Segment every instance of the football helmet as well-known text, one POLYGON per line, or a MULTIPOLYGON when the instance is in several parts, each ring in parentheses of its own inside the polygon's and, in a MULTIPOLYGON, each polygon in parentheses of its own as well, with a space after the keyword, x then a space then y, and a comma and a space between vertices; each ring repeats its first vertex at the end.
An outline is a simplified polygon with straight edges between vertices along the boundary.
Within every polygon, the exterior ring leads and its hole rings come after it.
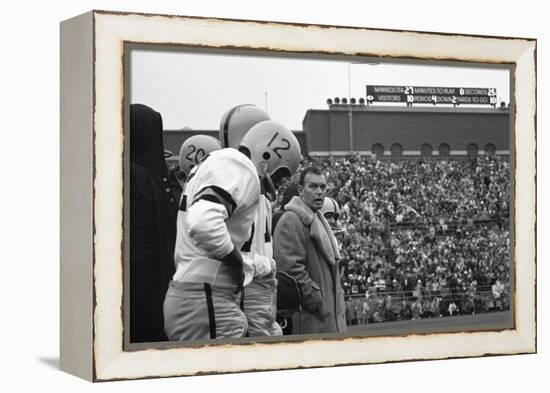
POLYGON ((292 132, 280 123, 270 120, 266 120, 254 125, 246 134, 240 143, 239 150, 249 156, 256 168, 262 182, 262 186, 269 199, 274 200, 276 197, 276 189, 280 184, 284 178, 292 176, 298 168, 302 159, 300 146, 298 141, 292 132))
POLYGON ((269 115, 264 111, 255 105, 251 104, 242 104, 234 107, 227 111, 222 117, 220 124, 219 132, 220 142, 224 148, 229 147, 238 148, 244 136, 250 129, 253 126, 260 122, 270 119, 269 115))
POLYGON ((338 203, 334 199, 329 197, 325 197, 324 200, 323 205, 320 210, 323 215, 329 224, 334 234, 342 231, 343 229, 338 226, 338 221, 340 210, 338 203))
POLYGON ((179 160, 180 171, 185 175, 185 179, 188 178, 192 168, 204 159, 210 152, 221 149, 220 141, 211 136, 205 135, 194 135, 185 140, 180 149, 179 160))
POLYGON ((340 212, 340 209, 338 203, 334 199, 329 197, 325 197, 321 210, 322 215, 331 214, 338 216, 340 212))

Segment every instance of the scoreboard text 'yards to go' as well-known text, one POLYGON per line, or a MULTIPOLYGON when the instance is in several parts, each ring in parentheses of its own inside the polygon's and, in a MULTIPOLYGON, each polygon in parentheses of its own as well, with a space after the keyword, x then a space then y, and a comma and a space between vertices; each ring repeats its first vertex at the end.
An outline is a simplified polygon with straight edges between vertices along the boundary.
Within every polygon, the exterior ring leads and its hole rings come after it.
POLYGON ((496 106, 497 102, 497 92, 495 88, 477 88, 455 87, 432 87, 410 86, 390 86, 366 85, 368 104, 377 102, 392 103, 406 103, 407 105, 418 104, 427 104, 474 105, 487 105, 496 106))

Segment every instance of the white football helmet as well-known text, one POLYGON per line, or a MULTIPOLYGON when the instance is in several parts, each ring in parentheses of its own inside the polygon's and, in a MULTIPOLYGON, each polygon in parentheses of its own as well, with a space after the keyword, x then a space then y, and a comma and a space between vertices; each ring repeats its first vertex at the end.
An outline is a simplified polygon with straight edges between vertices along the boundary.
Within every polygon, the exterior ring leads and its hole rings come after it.
POLYGON ((340 211, 340 209, 338 203, 334 199, 329 197, 325 197, 324 200, 323 205, 321 209, 321 212, 323 215, 328 214, 339 215, 340 211))
POLYGON ((253 126, 260 122, 270 119, 269 115, 257 106, 250 104, 242 104, 234 107, 227 111, 222 117, 219 130, 221 143, 224 148, 229 147, 238 148, 244 136, 250 129, 253 126))
POLYGON ((324 200, 323 205, 320 210, 323 215, 329 224, 334 234, 335 233, 342 232, 342 228, 338 226, 338 221, 340 210, 338 203, 334 199, 329 197, 325 197, 324 200))
POLYGON ((180 149, 179 160, 180 172, 181 170, 187 179, 193 167, 195 166, 211 152, 222 148, 219 140, 211 136, 205 135, 195 135, 185 140, 180 149))
POLYGON ((298 141, 292 132, 280 123, 270 120, 266 120, 255 125, 246 133, 239 147, 239 150, 249 156, 255 166, 262 181, 262 185, 269 199, 274 200, 276 197, 276 189, 283 178, 292 176, 298 168, 302 159, 300 146, 298 141))

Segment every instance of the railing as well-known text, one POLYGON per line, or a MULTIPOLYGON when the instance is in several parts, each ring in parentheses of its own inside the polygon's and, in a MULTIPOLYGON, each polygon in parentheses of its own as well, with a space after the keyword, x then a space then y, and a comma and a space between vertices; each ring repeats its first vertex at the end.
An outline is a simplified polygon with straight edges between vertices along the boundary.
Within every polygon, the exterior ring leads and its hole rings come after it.
POLYGON ((381 291, 369 293, 367 298, 365 293, 359 294, 346 295, 346 321, 350 325, 402 320, 450 316, 509 310, 510 304, 510 299, 508 291, 503 292, 499 298, 494 297, 491 286, 480 286, 473 292, 444 288, 438 291, 422 290, 420 296, 413 294, 418 290, 392 291, 381 291), (363 307, 364 303, 368 303, 368 308, 366 314, 363 307), (428 308, 424 308, 426 301, 431 302, 428 308), (454 306, 448 307, 454 302, 454 306), (436 299, 436 304, 432 303, 436 299))
POLYGON ((499 219, 492 218, 490 219, 481 219, 471 220, 470 222, 462 220, 458 221, 445 221, 442 225, 440 221, 422 222, 415 223, 410 221, 394 222, 389 223, 389 228, 393 230, 422 229, 427 230, 432 226, 438 232, 453 232, 460 228, 466 227, 469 225, 478 226, 496 225, 509 219, 509 214, 507 210, 500 215, 499 219), (445 231, 442 230, 443 224, 448 229, 445 231))

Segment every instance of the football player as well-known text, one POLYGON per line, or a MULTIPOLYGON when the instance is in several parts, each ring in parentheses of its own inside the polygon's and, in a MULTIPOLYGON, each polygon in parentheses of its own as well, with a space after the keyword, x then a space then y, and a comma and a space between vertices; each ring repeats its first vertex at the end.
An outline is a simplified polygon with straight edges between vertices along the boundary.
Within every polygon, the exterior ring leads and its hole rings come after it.
POLYGON ((255 125, 263 121, 271 120, 268 114, 260 108, 251 104, 242 104, 229 109, 221 118, 219 130, 219 137, 222 147, 231 147, 238 149, 245 134, 255 125))
POLYGON ((334 234, 340 233, 344 230, 339 225, 338 218, 339 220, 340 209, 338 203, 334 199, 329 197, 325 197, 324 200, 323 205, 320 211, 324 216, 332 230, 334 234))
MULTIPOLYGON (((249 261, 253 268, 251 280, 245 287, 242 306, 249 323, 248 336, 277 336, 282 335, 282 329, 276 321, 276 311, 277 293, 276 266, 273 256, 271 229, 272 218, 271 201, 275 200, 276 190, 284 178, 290 177, 296 172, 301 160, 301 155, 298 141, 291 131, 275 121, 263 121, 252 127, 250 131, 244 137, 240 148, 253 151, 255 147, 264 143, 264 136, 274 135, 267 141, 268 151, 263 151, 260 156, 253 160, 263 159, 262 165, 266 167, 271 163, 270 176, 262 176, 260 201, 258 210, 254 220, 252 237, 242 250, 245 261, 249 261)), ((267 168, 261 168, 261 172, 266 172, 267 168)))
POLYGON ((247 331, 248 322, 240 306, 242 289, 246 278, 252 276, 244 262, 240 251, 251 238, 251 229, 259 204, 261 184, 273 184, 272 175, 277 182, 277 176, 289 165, 299 147, 296 139, 287 129, 270 126, 250 130, 239 150, 229 148, 213 151, 193 169, 189 176, 178 214, 178 230, 175 253, 176 271, 166 295, 164 305, 165 330, 169 340, 193 340, 242 337, 247 331))
POLYGON ((195 135, 186 139, 180 148, 179 159, 179 165, 180 169, 177 178, 182 190, 185 190, 185 185, 192 169, 210 153, 210 152, 221 149, 221 142, 212 136, 204 135, 195 135))
MULTIPOLYGON (((276 320, 276 294, 277 282, 275 278, 276 268, 273 253, 271 234, 272 211, 270 201, 266 196, 267 191, 272 197, 274 193, 275 185, 262 186, 262 193, 258 210, 254 220, 252 237, 243 247, 242 251, 245 267, 246 278, 243 299, 241 306, 248 320, 248 336, 275 336, 282 335, 282 330, 276 320)), ((270 120, 269 115, 257 106, 249 104, 235 106, 228 110, 223 116, 220 123, 220 137, 223 147, 229 147, 238 148, 247 132, 257 124, 270 120)), ((294 167, 287 172, 295 172, 294 167)), ((300 159, 296 154, 298 164, 300 159)))

